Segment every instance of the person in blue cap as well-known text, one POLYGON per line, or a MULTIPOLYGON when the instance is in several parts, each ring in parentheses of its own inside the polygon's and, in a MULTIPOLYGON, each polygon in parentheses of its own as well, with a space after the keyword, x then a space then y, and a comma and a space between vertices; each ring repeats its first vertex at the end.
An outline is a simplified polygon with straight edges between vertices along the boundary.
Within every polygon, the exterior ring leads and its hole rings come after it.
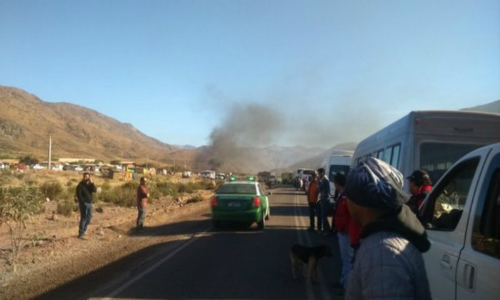
POLYGON ((354 220, 362 227, 361 242, 355 257, 354 265, 348 282, 345 299, 431 299, 429 285, 422 254, 430 249, 430 244, 423 226, 408 206, 404 205, 408 200, 408 196, 403 189, 404 177, 399 171, 381 160, 369 157, 366 162, 361 163, 349 173, 346 183, 345 190, 349 212, 354 220))

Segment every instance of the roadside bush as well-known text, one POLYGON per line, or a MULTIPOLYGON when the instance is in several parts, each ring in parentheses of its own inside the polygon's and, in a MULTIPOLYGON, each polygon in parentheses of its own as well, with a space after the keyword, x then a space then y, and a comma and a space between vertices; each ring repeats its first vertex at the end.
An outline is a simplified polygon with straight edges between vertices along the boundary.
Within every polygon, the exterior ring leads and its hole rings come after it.
POLYGON ((101 189, 103 192, 108 191, 112 188, 111 187, 110 183, 108 179, 106 179, 101 186, 101 189))
POLYGON ((178 190, 177 185, 174 184, 168 181, 161 181, 156 183, 156 189, 158 192, 160 194, 164 196, 170 196, 174 197, 174 198, 178 196, 178 190))
POLYGON ((194 192, 194 188, 190 183, 186 184, 182 183, 178 183, 177 185, 177 189, 178 193, 182 194, 185 193, 192 193, 194 192))
POLYGON ((186 204, 195 203, 204 201, 204 198, 200 195, 199 194, 195 195, 195 196, 191 198, 186 201, 186 204))
POLYGON ((74 183, 70 180, 68 180, 66 184, 67 187, 71 187, 73 184, 74 183))
POLYGON ((71 216, 72 212, 78 211, 78 206, 74 201, 66 200, 64 201, 62 201, 58 202, 57 209, 57 213, 64 216, 71 216))
POLYGON ((76 186, 70 186, 60 195, 59 200, 68 201, 74 201, 76 196, 76 186))
POLYGON ((26 177, 26 173, 22 172, 16 172, 15 175, 16 178, 20 180, 21 180, 25 179, 23 178, 26 177))
POLYGON ((0 186, 4 186, 9 184, 11 183, 13 178, 12 173, 8 170, 4 170, 3 168, 0 172, 0 186))
POLYGON ((20 252, 26 244, 27 240, 23 238, 27 222, 31 221, 34 215, 38 214, 42 210, 44 198, 42 193, 38 189, 29 187, 21 187, 15 188, 0 189, 0 226, 5 224, 8 228, 11 245, 11 251, 6 258, 12 267, 13 270, 16 271, 16 263, 20 252))
POLYGON ((53 200, 57 199, 59 195, 63 192, 63 188, 62 185, 58 182, 44 182, 40 188, 41 192, 48 198, 52 200, 53 200))
POLYGON ((134 182, 127 182, 120 186, 117 186, 107 191, 103 191, 101 194, 102 201, 115 204, 121 206, 136 206, 136 195, 138 183, 134 182))

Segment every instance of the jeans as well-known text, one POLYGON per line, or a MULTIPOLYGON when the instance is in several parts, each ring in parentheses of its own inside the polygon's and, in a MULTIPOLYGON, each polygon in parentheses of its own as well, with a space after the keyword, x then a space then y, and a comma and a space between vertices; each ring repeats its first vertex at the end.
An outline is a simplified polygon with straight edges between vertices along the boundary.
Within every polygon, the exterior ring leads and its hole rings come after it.
POLYGON ((145 218, 146 212, 146 207, 139 207, 138 205, 138 213, 137 224, 136 222, 137 229, 142 229, 143 227, 143 222, 145 218))
POLYGON ((328 216, 330 205, 330 203, 328 199, 324 200, 320 200, 319 203, 321 211, 320 213, 323 226, 322 225, 323 230, 325 233, 329 233, 330 231, 330 225, 328 221, 328 216))
POLYGON ((81 217, 79 227, 79 237, 81 237, 86 234, 87 228, 92 218, 92 204, 81 201, 79 202, 79 206, 81 217))
POLYGON ((314 229, 315 228, 315 224, 314 219, 316 215, 317 221, 317 229, 320 230, 321 230, 322 226, 321 217, 321 209, 319 204, 315 203, 313 204, 309 203, 309 208, 310 224, 310 228, 314 229))
POLYGON ((340 282, 345 289, 347 289, 347 286, 349 274, 352 268, 352 262, 354 254, 354 249, 351 247, 349 235, 345 232, 338 232, 337 234, 340 253, 342 265, 342 271, 340 279, 340 282))

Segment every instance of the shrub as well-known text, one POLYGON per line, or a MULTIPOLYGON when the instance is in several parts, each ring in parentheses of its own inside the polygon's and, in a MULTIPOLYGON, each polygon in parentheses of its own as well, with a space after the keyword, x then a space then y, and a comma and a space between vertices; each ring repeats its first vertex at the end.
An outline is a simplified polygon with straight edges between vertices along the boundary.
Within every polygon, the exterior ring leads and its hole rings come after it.
POLYGON ((66 185, 67 187, 71 187, 73 184, 74 183, 70 180, 68 181, 67 181, 66 185))
POLYGON ((108 191, 112 188, 111 187, 110 183, 108 179, 106 179, 101 186, 101 188, 104 193, 104 191, 108 191))
POLYGON ((57 208, 57 213, 61 215, 67 216, 71 216, 72 212, 79 210, 77 205, 74 201, 70 201, 66 200, 58 203, 57 208))
POLYGON ((52 200, 53 200, 57 199, 60 194, 62 193, 63 189, 62 185, 58 182, 46 182, 44 183, 43 183, 40 189, 43 194, 48 198, 52 200))
POLYGON ((69 186, 64 193, 61 194, 60 199, 61 200, 74 201, 76 196, 76 186, 69 186))
POLYGON ((15 272, 16 268, 16 264, 19 253, 26 243, 26 239, 24 237, 24 230, 26 227, 26 223, 32 220, 32 217, 40 212, 43 206, 43 195, 38 189, 29 187, 16 188, 0 189, 0 226, 4 224, 9 228, 9 233, 11 244, 11 251, 9 256, 7 259, 15 272))
POLYGON ((195 203, 204 201, 204 198, 200 195, 199 194, 195 195, 195 196, 191 198, 186 201, 186 204, 195 203))
POLYGON ((136 205, 136 195, 138 184, 134 182, 127 182, 120 186, 117 186, 107 191, 103 191, 101 194, 101 198, 103 202, 113 203, 120 206, 132 206, 136 205))
POLYGON ((157 182, 155 186, 158 193, 164 196, 170 196, 174 197, 174 198, 178 196, 178 190, 177 185, 174 184, 168 181, 160 181, 162 182, 157 182))

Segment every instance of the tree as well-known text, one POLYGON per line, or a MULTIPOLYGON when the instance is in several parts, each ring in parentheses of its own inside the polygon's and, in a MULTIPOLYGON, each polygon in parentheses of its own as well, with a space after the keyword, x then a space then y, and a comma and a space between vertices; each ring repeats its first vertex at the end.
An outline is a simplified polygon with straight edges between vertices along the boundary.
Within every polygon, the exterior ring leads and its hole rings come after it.
POLYGON ((111 163, 109 164, 114 165, 121 165, 121 161, 119 160, 113 160, 109 162, 111 163))
POLYGON ((29 166, 30 165, 38 164, 39 162, 40 161, 36 158, 29 155, 28 156, 20 157, 20 163, 22 163, 29 166))

